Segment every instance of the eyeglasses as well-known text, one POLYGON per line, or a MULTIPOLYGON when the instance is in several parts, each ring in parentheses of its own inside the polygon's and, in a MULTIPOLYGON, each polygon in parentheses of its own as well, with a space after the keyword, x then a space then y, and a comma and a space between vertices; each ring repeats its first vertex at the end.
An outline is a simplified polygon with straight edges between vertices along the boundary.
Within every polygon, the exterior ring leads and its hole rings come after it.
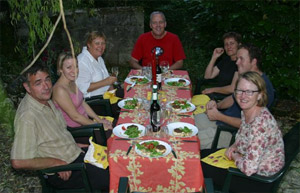
POLYGON ((254 90, 256 91, 250 90, 243 90, 235 89, 235 94, 238 95, 242 95, 242 93, 244 93, 248 96, 252 96, 255 92, 259 92, 259 90, 254 90))

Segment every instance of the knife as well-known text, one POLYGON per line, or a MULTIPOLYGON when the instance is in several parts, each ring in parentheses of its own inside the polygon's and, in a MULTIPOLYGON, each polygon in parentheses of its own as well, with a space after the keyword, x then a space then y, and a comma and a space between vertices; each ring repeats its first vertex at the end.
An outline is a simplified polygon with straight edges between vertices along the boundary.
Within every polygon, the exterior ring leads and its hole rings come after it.
POLYGON ((132 145, 130 145, 126 154, 127 157, 130 152, 132 148, 132 145))
POLYGON ((184 142, 197 142, 199 141, 193 140, 181 140, 184 142))
POLYGON ((177 156, 174 150, 172 148, 172 151, 171 151, 174 157, 177 159, 177 156))
POLYGON ((179 116, 186 117, 190 117, 191 115, 180 114, 176 114, 179 116))
POLYGON ((128 93, 131 89, 132 88, 135 86, 136 82, 136 80, 127 90, 128 93))
POLYGON ((132 139, 126 138, 118 138, 115 140, 130 140, 132 139))

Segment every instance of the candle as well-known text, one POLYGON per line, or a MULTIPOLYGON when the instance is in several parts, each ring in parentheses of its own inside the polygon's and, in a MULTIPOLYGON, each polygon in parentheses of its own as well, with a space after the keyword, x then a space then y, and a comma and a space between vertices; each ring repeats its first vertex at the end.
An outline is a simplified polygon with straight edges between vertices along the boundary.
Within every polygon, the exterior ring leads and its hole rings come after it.
POLYGON ((156 63, 155 52, 151 52, 152 58, 152 79, 154 86, 156 83, 156 63))

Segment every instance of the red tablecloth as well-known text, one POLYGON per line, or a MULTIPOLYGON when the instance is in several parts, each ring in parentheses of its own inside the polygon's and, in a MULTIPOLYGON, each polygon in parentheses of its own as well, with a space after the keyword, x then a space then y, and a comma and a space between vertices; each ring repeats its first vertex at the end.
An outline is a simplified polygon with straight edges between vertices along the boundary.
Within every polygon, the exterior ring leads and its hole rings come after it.
MULTIPOLYGON (((112 193, 117 192, 119 179, 121 176, 129 176, 130 187, 132 191, 149 192, 193 192, 202 191, 204 181, 200 161, 200 144, 197 136, 186 138, 183 140, 192 140, 198 142, 185 142, 181 140, 184 138, 176 138, 172 137, 164 138, 159 138, 143 137, 136 142, 148 139, 156 139, 167 142, 175 152, 177 156, 177 160, 172 153, 162 158, 148 158, 140 156, 136 153, 133 147, 128 156, 126 154, 128 147, 132 144, 132 140, 116 140, 119 138, 113 135, 108 141, 109 158, 110 178, 110 192, 112 193)), ((168 86, 163 84, 162 89, 159 95, 161 101, 164 102, 172 101, 178 99, 191 99, 191 85, 181 90, 176 87, 168 86)), ((117 124, 128 123, 138 123, 144 125, 148 125, 149 121, 144 119, 143 113, 150 113, 148 112, 140 112, 137 110, 132 110, 129 112, 121 112, 117 124)), ((128 92, 126 92, 128 85, 126 82, 124 85, 125 98, 133 97, 146 98, 148 93, 152 90, 150 86, 146 85, 137 85, 128 92)), ((185 122, 194 124, 194 120, 191 112, 189 113, 185 113, 186 117, 178 116, 174 114, 170 117, 170 122, 185 122)), ((187 71, 173 71, 173 75, 169 73, 165 77, 178 77, 190 80, 187 71)), ((132 70, 128 75, 139 75, 140 71, 132 70)))

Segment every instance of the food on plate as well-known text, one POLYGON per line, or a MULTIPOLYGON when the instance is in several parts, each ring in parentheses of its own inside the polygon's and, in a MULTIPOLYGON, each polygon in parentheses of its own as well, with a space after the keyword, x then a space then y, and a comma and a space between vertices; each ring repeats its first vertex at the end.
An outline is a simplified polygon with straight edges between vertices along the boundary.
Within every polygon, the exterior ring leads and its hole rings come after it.
POLYGON ((151 157, 155 157, 162 156, 166 151, 166 147, 158 142, 159 141, 146 141, 146 142, 139 144, 135 145, 137 146, 137 149, 139 149, 143 155, 151 157))
POLYGON ((134 98, 132 99, 127 100, 123 103, 125 103, 124 106, 125 109, 135 109, 138 105, 139 102, 138 99, 134 98))
POLYGON ((191 104, 190 104, 185 100, 175 100, 174 102, 170 104, 171 106, 175 111, 186 110, 188 111, 191 106, 191 104))
POLYGON ((131 82, 136 82, 136 84, 144 84, 148 83, 148 79, 144 77, 142 78, 137 77, 133 77, 129 80, 131 80, 131 82))
POLYGON ((125 126, 122 126, 122 130, 126 131, 123 133, 128 136, 130 138, 135 138, 139 137, 139 136, 142 131, 143 130, 139 130, 137 125, 129 125, 128 127, 127 125, 127 129, 125 126))
POLYGON ((185 125, 182 129, 182 127, 176 128, 173 130, 173 135, 179 137, 186 137, 191 136, 192 132, 193 131, 186 126, 185 125))
POLYGON ((170 86, 185 86, 186 84, 186 80, 182 79, 177 80, 179 81, 170 81, 166 83, 170 86))

